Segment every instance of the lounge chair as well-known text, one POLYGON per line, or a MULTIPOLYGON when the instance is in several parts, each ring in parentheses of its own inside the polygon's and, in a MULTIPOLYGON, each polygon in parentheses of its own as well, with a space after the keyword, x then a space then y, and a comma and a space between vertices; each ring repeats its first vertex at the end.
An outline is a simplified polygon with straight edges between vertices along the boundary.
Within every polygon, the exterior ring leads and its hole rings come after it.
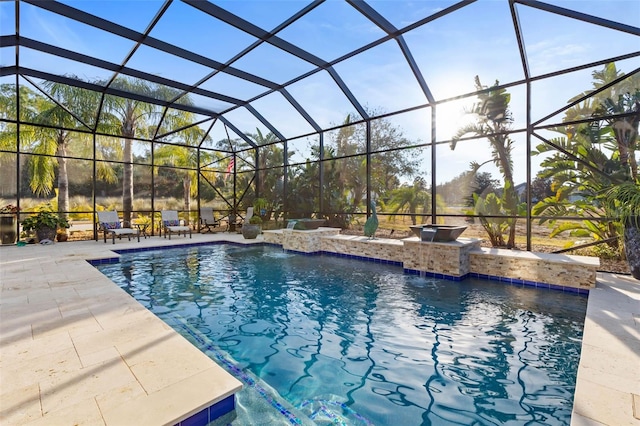
POLYGON ((200 231, 209 232, 213 232, 213 228, 222 226, 222 220, 214 218, 213 208, 209 207, 202 207, 200 210, 200 231))
POLYGON ((138 242, 140 242, 140 230, 127 227, 124 227, 118 216, 117 211, 97 211, 99 228, 98 230, 103 232, 104 240, 105 244, 107 241, 107 233, 111 236, 113 244, 115 244, 115 239, 116 235, 120 240, 123 235, 127 235, 129 241, 131 240, 131 236, 133 235, 137 236, 138 242))
POLYGON ((162 225, 162 229, 164 233, 165 238, 169 235, 169 239, 171 239, 171 234, 176 233, 179 235, 182 233, 186 237, 187 232, 189 233, 189 237, 192 238, 191 226, 182 225, 178 217, 178 214, 176 210, 162 210, 161 213, 162 225))
POLYGON ((253 215, 254 208, 252 207, 248 207, 244 218, 240 218, 240 220, 236 225, 237 230, 240 232, 241 228, 244 223, 248 224, 250 220, 253 215))

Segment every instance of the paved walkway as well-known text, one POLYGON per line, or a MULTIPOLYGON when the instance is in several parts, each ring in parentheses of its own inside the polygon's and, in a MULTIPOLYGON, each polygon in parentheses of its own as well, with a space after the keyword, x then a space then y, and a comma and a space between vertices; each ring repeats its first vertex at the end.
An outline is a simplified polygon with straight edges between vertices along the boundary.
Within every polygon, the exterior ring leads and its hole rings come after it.
MULTIPOLYGON (((0 246, 0 425, 47 425, 98 424, 119 426, 132 424, 147 425, 173 424, 236 391, 240 383, 87 263, 86 259, 98 259, 116 256, 111 250, 227 240, 245 243, 260 242, 244 240, 237 234, 194 234, 192 239, 174 236, 171 240, 155 237, 129 242, 125 239, 115 244, 91 241, 60 243, 51 246, 29 245, 24 247, 0 246)), ((628 277, 599 273, 597 288, 590 293, 571 425, 639 425, 640 410, 640 282, 628 277)))

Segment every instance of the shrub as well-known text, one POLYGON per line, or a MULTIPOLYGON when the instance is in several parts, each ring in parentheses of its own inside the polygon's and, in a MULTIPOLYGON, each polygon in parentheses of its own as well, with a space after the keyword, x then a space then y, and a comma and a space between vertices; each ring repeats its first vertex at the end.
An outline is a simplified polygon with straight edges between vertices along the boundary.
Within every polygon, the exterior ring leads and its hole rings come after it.
POLYGON ((25 231, 35 230, 47 227, 55 229, 60 228, 68 228, 71 226, 68 221, 64 216, 59 216, 58 213, 54 212, 49 208, 42 208, 38 213, 27 218, 22 221, 22 229, 25 231))

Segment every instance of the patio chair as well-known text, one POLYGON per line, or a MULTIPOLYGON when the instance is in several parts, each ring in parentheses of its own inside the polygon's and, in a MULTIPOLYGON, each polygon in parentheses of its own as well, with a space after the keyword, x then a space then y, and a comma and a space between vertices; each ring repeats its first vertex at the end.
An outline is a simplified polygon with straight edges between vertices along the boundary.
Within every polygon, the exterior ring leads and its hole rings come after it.
POLYGON ((98 230, 103 232, 104 242, 107 243, 107 233, 111 236, 113 244, 115 244, 115 239, 116 235, 120 240, 123 235, 127 235, 129 241, 131 240, 131 236, 133 235, 137 236, 138 242, 140 242, 140 233, 139 229, 135 229, 128 227, 124 227, 118 216, 117 211, 97 211, 98 219, 98 230))
POLYGON ((237 224, 238 228, 241 228, 244 223, 249 223, 249 221, 253 215, 254 208, 252 207, 248 207, 245 215, 244 218, 240 217, 238 222, 237 224))
POLYGON ((248 207, 246 213, 244 217, 240 216, 241 215, 236 216, 236 221, 232 224, 234 225, 233 229, 227 229, 232 231, 234 230, 239 233, 241 232, 241 229, 244 223, 248 224, 250 219, 253 215, 254 208, 252 207, 248 207))
POLYGON ((164 233, 165 238, 169 235, 169 239, 171 239, 171 234, 176 233, 179 235, 183 234, 185 238, 188 231, 189 237, 192 238, 191 227, 182 224, 178 217, 178 214, 176 210, 161 210, 162 229, 164 233))
POLYGON ((213 208, 209 207, 202 207, 200 210, 200 231, 209 232, 213 232, 212 228, 221 227, 222 225, 222 219, 216 219, 213 212, 213 208))

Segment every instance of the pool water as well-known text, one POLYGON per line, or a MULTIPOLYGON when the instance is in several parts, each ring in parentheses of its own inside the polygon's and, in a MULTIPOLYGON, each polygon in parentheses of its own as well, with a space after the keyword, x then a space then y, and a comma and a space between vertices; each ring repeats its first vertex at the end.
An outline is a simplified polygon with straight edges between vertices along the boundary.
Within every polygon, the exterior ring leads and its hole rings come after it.
POLYGON ((262 424, 279 424, 417 425, 569 424, 580 352, 587 297, 580 295, 472 279, 456 282, 404 274, 402 268, 329 256, 304 256, 287 253, 274 246, 243 246, 224 244, 123 254, 119 263, 97 266, 103 273, 243 381, 253 394, 238 398, 238 414, 245 419, 263 419, 262 424), (266 407, 275 407, 275 417, 266 423, 262 414, 266 407))

